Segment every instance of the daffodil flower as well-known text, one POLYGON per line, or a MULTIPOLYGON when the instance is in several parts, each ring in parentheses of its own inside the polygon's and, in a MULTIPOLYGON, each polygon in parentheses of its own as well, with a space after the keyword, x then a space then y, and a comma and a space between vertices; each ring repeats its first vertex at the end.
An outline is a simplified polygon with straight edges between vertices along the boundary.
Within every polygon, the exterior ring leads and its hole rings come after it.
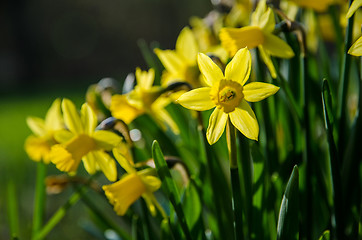
POLYGON ((171 99, 162 95, 163 91, 163 88, 159 86, 153 86, 155 73, 152 68, 147 72, 137 68, 136 73, 137 84, 131 92, 123 95, 116 94, 112 96, 110 108, 113 117, 123 120, 127 125, 142 114, 147 113, 154 117, 157 122, 165 129, 167 124, 175 134, 179 133, 179 129, 165 108, 167 105, 171 103, 171 99))
POLYGON ((197 41, 190 28, 186 27, 182 29, 177 39, 175 50, 166 50, 156 49, 154 50, 156 54, 165 68, 165 70, 162 76, 162 85, 167 85, 173 82, 178 81, 184 81, 190 84, 194 87, 198 87, 201 86, 200 77, 200 73, 197 67, 196 58, 197 58, 197 54, 200 50, 197 41))
POLYGON ((35 161, 42 161, 47 164, 50 163, 50 154, 51 148, 54 144, 58 144, 54 138, 54 132, 64 128, 64 125, 60 109, 60 99, 56 99, 52 104, 48 111, 44 120, 40 118, 36 117, 27 117, 27 124, 32 131, 34 133, 28 137, 25 142, 25 149, 30 158, 35 161))
POLYGON ((100 169, 110 181, 115 181, 117 178, 117 173, 115 161, 106 151, 110 151, 121 143, 121 137, 111 131, 101 130, 96 131, 97 121, 96 115, 90 106, 86 103, 82 105, 80 115, 77 111, 74 103, 67 99, 62 100, 62 110, 65 124, 69 130, 61 130, 55 133, 55 139, 60 143, 53 146, 50 154, 51 162, 55 164, 58 169, 66 172, 75 173, 82 159, 85 168, 89 174, 93 174, 100 169))
POLYGON ((259 3, 255 11, 252 15, 251 26, 239 28, 221 28, 219 36, 223 47, 229 51, 232 56, 241 48, 247 47, 250 49, 258 47, 261 57, 267 66, 273 78, 276 78, 276 71, 270 56, 274 56, 282 58, 290 58, 294 56, 294 52, 288 44, 278 37, 273 34, 275 23, 274 14, 272 10, 267 7, 265 0, 259 1, 259 3))
POLYGON ((113 150, 113 154, 120 164, 124 169, 127 173, 123 175, 120 180, 112 184, 103 186, 103 189, 107 198, 114 207, 115 212, 119 215, 124 215, 128 209, 135 201, 141 197, 145 200, 152 215, 155 216, 156 214, 156 206, 164 216, 164 214, 153 194, 153 192, 157 191, 161 186, 161 182, 158 178, 153 175, 155 171, 151 168, 144 169, 139 171, 137 171, 131 163, 121 154, 117 150, 113 150))
POLYGON ((186 108, 199 111, 203 111, 215 108, 210 117, 206 135, 210 145, 218 141, 224 131, 227 122, 229 118, 232 124, 243 134, 250 139, 258 140, 259 128, 256 117, 248 102, 256 102, 264 99, 276 93, 280 88, 271 84, 258 82, 254 82, 244 85, 249 78, 251 69, 251 57, 250 52, 246 47, 238 51, 226 67, 224 75, 219 67, 205 54, 199 53, 198 58, 198 63, 200 70, 203 75, 208 86, 192 90, 180 96, 177 102, 186 108))

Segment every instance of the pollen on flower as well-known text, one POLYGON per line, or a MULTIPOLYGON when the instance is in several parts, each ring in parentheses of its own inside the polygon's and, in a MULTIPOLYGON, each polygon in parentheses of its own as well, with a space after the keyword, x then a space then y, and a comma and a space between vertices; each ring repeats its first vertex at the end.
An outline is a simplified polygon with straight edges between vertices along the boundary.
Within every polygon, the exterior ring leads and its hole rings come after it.
POLYGON ((237 82, 230 80, 221 80, 219 85, 210 91, 210 97, 211 99, 215 104, 218 108, 223 108, 224 113, 228 113, 234 111, 235 109, 240 103, 244 96, 243 91, 243 87, 237 82))

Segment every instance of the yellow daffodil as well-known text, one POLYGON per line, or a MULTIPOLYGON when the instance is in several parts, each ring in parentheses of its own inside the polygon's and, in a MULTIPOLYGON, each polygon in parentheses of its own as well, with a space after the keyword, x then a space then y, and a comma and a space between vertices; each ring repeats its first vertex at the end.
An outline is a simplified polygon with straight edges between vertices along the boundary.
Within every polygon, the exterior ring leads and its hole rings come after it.
POLYGON ((129 207, 138 199, 142 196, 144 198, 152 215, 155 216, 156 214, 156 206, 162 211, 159 206, 153 194, 153 192, 157 191, 161 186, 161 182, 158 178, 153 175, 155 169, 149 168, 138 171, 121 154, 116 150, 114 150, 113 153, 115 157, 127 173, 123 175, 120 180, 112 184, 103 186, 104 191, 106 196, 114 207, 115 212, 119 215, 124 215, 129 207))
POLYGON ((195 89, 184 94, 177 100, 179 104, 189 109, 200 111, 204 111, 216 107, 210 117, 207 132, 207 137, 209 144, 214 144, 220 138, 224 131, 228 119, 230 118, 231 123, 243 134, 247 137, 254 140, 258 140, 259 128, 255 114, 249 105, 247 101, 252 102, 256 102, 274 94, 280 89, 272 84, 258 82, 254 82, 244 85, 249 78, 251 69, 251 56, 248 48, 243 48, 238 51, 230 62, 226 67, 224 75, 219 67, 207 56, 201 53, 198 56, 198 63, 200 70, 203 75, 208 86, 195 89))
POLYGON ((251 26, 239 28, 224 28, 220 30, 220 39, 223 46, 233 55, 241 48, 247 47, 250 49, 258 47, 261 57, 267 66, 273 78, 276 78, 276 71, 270 57, 271 55, 282 58, 290 58, 294 56, 294 53, 290 46, 277 36, 273 35, 273 31, 275 27, 274 13, 271 9, 267 7, 265 0, 259 1, 259 3, 255 11, 252 16, 251 26))
POLYGON ((27 124, 32 131, 34 135, 30 135, 26 140, 25 145, 25 149, 30 158, 35 161, 42 161, 47 164, 50 162, 49 154, 52 146, 57 143, 54 138, 54 132, 63 128, 64 126, 60 109, 60 99, 56 99, 52 104, 46 115, 45 120, 37 117, 27 117, 27 124))
POLYGON ((131 92, 123 95, 116 94, 112 96, 110 108, 113 117, 123 120, 127 125, 134 120, 134 119, 142 114, 147 113, 151 115, 163 128, 166 128, 166 123, 175 133, 179 133, 179 129, 165 108, 167 105, 171 103, 171 99, 162 95, 163 91, 163 88, 159 86, 153 86, 155 73, 152 68, 147 72, 137 68, 136 73, 137 84, 131 92))
POLYGON ((176 42, 176 46, 175 50, 167 50, 155 49, 156 54, 165 68, 162 77, 162 85, 167 85, 173 82, 178 81, 184 81, 190 84, 194 87, 198 87, 201 86, 200 73, 197 67, 196 58, 197 54, 200 50, 197 41, 189 27, 183 28, 178 37, 176 42))
POLYGON ((69 130, 61 130, 55 133, 55 138, 60 144, 54 145, 51 150, 50 156, 52 163, 54 163, 59 170, 71 173, 76 171, 82 159, 88 173, 93 174, 100 169, 110 181, 115 181, 117 178, 117 173, 115 161, 106 151, 109 151, 118 146, 122 140, 120 136, 112 132, 104 130, 100 130, 96 131, 97 121, 96 115, 90 106, 86 103, 82 105, 80 115, 77 111, 74 103, 67 99, 62 100, 62 110, 65 124, 69 130))

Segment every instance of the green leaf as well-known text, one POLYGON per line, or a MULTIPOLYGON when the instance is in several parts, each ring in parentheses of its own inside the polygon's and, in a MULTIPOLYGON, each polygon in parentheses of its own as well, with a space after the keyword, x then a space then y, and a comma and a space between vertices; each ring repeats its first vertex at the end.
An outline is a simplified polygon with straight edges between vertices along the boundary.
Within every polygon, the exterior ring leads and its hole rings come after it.
POLYGON ((290 177, 283 197, 280 209, 277 230, 277 239, 282 240, 286 239, 287 240, 298 239, 298 234, 299 230, 298 227, 299 223, 298 218, 299 218, 298 214, 299 204, 299 175, 298 168, 295 164, 292 173, 290 177))
POLYGON ((320 240, 330 240, 330 231, 328 230, 326 230, 321 236, 319 239, 320 240))
POLYGON ((187 225, 185 216, 181 205, 180 196, 175 183, 172 178, 166 162, 163 155, 161 150, 157 141, 155 139, 152 146, 152 154, 156 167, 159 176, 162 181, 162 187, 174 208, 184 234, 186 239, 192 239, 190 231, 187 225))

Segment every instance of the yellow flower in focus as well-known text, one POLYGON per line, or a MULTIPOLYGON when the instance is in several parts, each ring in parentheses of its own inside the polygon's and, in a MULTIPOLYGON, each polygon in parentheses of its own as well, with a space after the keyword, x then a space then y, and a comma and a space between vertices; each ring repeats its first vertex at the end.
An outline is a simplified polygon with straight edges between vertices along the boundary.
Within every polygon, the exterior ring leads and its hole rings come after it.
POLYGON ((189 83, 192 87, 197 87, 201 86, 200 73, 197 67, 196 58, 199 51, 199 47, 196 39, 191 30, 187 27, 183 28, 178 37, 176 42, 176 46, 175 50, 166 50, 156 49, 154 50, 156 54, 165 68, 162 77, 162 85, 168 85, 173 82, 178 81, 183 81, 189 83))
POLYGON ((271 55, 282 58, 290 58, 294 56, 294 53, 290 46, 281 39, 273 34, 275 24, 274 13, 266 4, 266 0, 259 1, 259 3, 255 11, 252 15, 251 26, 239 28, 222 28, 220 31, 220 39, 223 46, 226 49, 233 55, 241 48, 247 47, 250 49, 258 47, 261 57, 267 66, 273 78, 276 78, 276 71, 270 57, 271 55))
POLYGON ((96 131, 97 121, 96 115, 90 106, 86 103, 82 105, 80 115, 77 111, 74 103, 67 99, 62 100, 62 110, 65 124, 69 130, 61 130, 55 133, 54 137, 60 143, 53 146, 50 154, 51 162, 55 164, 58 169, 65 172, 74 173, 77 169, 82 159, 86 170, 89 174, 93 174, 100 169, 110 181, 115 181, 117 178, 117 171, 115 161, 106 151, 109 151, 118 146, 121 142, 121 137, 111 131, 101 130, 96 131))
POLYGON ((154 117, 157 122, 165 129, 167 124, 175 134, 179 133, 178 127, 165 108, 167 105, 171 103, 171 99, 162 95, 163 91, 163 88, 159 86, 153 86, 155 73, 152 68, 148 71, 142 71, 139 67, 136 70, 136 76, 137 84, 131 92, 123 95, 116 94, 112 96, 110 108, 113 117, 123 120, 127 125, 142 114, 147 113, 154 117))
POLYGON ((37 161, 42 161, 47 164, 50 162, 50 151, 52 146, 57 143, 54 138, 54 132, 64 128, 64 126, 60 109, 60 99, 56 99, 52 104, 48 111, 44 120, 40 118, 36 117, 27 117, 27 124, 32 131, 34 135, 31 135, 26 139, 25 144, 25 149, 28 155, 32 160, 37 161))
POLYGON ((153 192, 157 191, 161 186, 161 182, 158 178, 153 175, 154 169, 149 168, 138 171, 116 150, 114 150, 113 153, 115 157, 122 167, 127 173, 123 175, 120 180, 112 184, 103 186, 103 189, 107 198, 114 207, 115 212, 119 215, 124 215, 128 209, 135 201, 141 197, 144 198, 152 215, 155 216, 156 214, 156 207, 159 207, 158 203, 153 194, 153 192))
POLYGON ((258 82, 254 82, 244 85, 249 78, 251 69, 251 56, 248 48, 243 48, 238 51, 226 67, 224 75, 218 66, 208 57, 201 53, 198 56, 198 64, 201 72, 204 76, 208 86, 192 90, 182 95, 177 101, 186 108, 199 111, 204 111, 216 107, 210 117, 207 132, 207 139, 210 145, 218 141, 224 131, 227 122, 229 118, 232 124, 243 134, 247 137, 254 140, 258 140, 259 128, 256 117, 248 102, 256 102, 264 99, 276 93, 280 88, 271 84, 258 82))

